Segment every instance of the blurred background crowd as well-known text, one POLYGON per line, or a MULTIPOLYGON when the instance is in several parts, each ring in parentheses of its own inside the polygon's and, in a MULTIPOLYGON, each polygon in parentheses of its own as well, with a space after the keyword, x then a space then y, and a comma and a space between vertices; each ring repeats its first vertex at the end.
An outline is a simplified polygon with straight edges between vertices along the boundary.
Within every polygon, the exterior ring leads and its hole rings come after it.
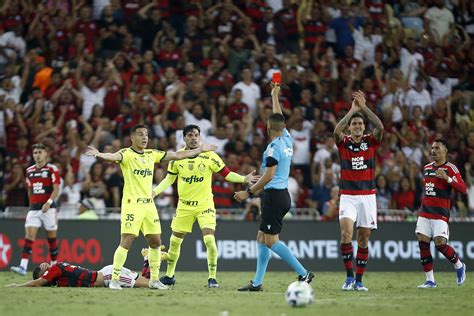
MULTIPOLYGON (((368 103, 384 122, 385 136, 377 156, 377 208, 417 211, 422 194, 422 168, 430 159, 430 143, 438 137, 447 139, 450 145, 449 159, 458 166, 469 189, 468 196, 454 195, 453 212, 462 217, 474 216, 474 42, 474 1, 464 0, 337 1, 333 0, 237 0, 233 1, 161 0, 0 0, 0 136, 2 147, 1 191, 0 208, 28 205, 24 168, 32 164, 31 145, 40 141, 49 147, 52 162, 60 168, 62 189, 58 202, 63 214, 81 205, 99 212, 107 207, 119 207, 123 182, 119 166, 83 155, 88 144, 109 153, 130 145, 129 129, 136 124, 147 124, 150 132, 149 148, 175 150, 183 147, 182 128, 188 124, 200 125, 202 140, 218 145, 218 151, 231 170, 244 174, 260 168, 262 153, 267 143, 265 120, 271 111, 270 82, 273 72, 281 71, 283 80, 281 101, 289 130, 295 141, 289 189, 294 208, 316 209, 318 217, 336 219, 338 211, 338 184, 340 168, 332 132, 336 123, 350 108, 352 90, 363 89, 368 103)), ((232 193, 239 188, 216 175, 213 186, 217 208, 243 207, 232 200, 232 193)), ((155 200, 159 208, 175 205, 176 192, 172 187, 155 200)), ((155 165, 155 185, 165 176, 167 165, 155 165)), ((251 218, 259 207, 256 199, 246 205, 251 218)))

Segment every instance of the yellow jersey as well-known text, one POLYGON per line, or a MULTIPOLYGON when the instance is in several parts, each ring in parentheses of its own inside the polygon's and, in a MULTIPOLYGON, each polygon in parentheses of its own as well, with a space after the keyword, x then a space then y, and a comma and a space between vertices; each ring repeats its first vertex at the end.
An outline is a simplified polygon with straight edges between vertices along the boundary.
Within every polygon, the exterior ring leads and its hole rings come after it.
POLYGON ((119 161, 124 180, 124 187, 123 191, 122 204, 149 204, 153 203, 152 195, 152 191, 154 168, 155 163, 158 163, 162 161, 166 155, 166 152, 153 149, 145 149, 143 153, 139 153, 130 147, 119 150, 122 157, 121 161, 119 161))
POLYGON ((178 188, 179 203, 178 207, 195 207, 206 206, 212 203, 213 205, 212 182, 212 177, 214 172, 217 173, 223 170, 225 165, 219 155, 214 152, 210 151, 201 153, 198 156, 177 161, 171 161, 168 167, 168 174, 177 175, 178 179, 177 189, 178 188))

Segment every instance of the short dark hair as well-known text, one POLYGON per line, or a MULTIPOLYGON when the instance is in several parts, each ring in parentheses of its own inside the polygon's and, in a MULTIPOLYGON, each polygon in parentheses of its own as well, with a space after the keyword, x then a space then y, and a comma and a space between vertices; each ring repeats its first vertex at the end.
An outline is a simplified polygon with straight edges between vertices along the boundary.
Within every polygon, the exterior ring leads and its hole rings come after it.
POLYGON ((38 149, 46 150, 46 146, 42 143, 37 143, 33 145, 32 144, 32 148, 33 150, 38 149))
POLYGON ((356 113, 352 114, 351 118, 349 119, 349 123, 348 123, 350 126, 352 119, 356 118, 360 118, 362 119, 364 124, 366 123, 366 121, 365 117, 362 113, 358 112, 354 112, 356 113))
POLYGON ((191 124, 186 126, 185 126, 183 130, 183 135, 184 137, 190 132, 194 129, 198 130, 199 134, 200 134, 201 131, 199 126, 191 124))
POLYGON ((146 126, 142 124, 138 124, 138 125, 133 126, 131 130, 131 133, 135 133, 138 129, 144 128, 148 130, 147 126, 146 126))
POLYGON ((435 142, 442 143, 449 152, 448 142, 444 139, 439 138, 437 139, 436 139, 432 142, 435 142))
POLYGON ((285 118, 282 114, 278 113, 273 113, 269 116, 268 120, 270 124, 270 127, 272 130, 279 131, 283 129, 285 124, 285 118))
POLYGON ((39 266, 34 269, 32 274, 33 280, 35 280, 41 277, 41 275, 42 275, 40 266, 39 266))

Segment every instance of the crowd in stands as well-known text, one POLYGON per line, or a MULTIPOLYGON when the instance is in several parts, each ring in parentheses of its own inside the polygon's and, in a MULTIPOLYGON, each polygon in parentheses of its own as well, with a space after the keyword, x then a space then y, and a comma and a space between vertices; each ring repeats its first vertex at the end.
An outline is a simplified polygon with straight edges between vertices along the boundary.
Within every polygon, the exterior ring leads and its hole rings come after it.
MULTIPOLYGON (((200 125, 203 141, 218 145, 218 151, 231 170, 244 174, 260 168, 262 153, 268 143, 265 121, 271 111, 270 82, 273 72, 281 71, 283 80, 281 102, 289 130, 295 141, 289 188, 294 208, 315 208, 327 219, 337 219, 339 164, 332 132, 337 121, 351 108, 351 91, 363 89, 369 105, 381 118, 385 127, 384 139, 378 152, 376 174, 378 208, 417 210, 422 194, 422 168, 430 159, 430 143, 437 138, 446 138, 450 144, 449 160, 458 166, 469 189, 468 196, 455 195, 452 210, 462 216, 474 216, 474 9, 474 1, 464 0, 362 0, 358 1, 334 0, 237 0, 233 1, 165 0, 0 0, 0 137, 2 145, 2 206, 26 206, 28 202, 25 184, 25 168, 32 164, 31 145, 42 141, 49 149, 52 161, 61 169, 62 191, 58 201, 61 208, 78 208, 79 202, 86 198, 97 209, 120 206, 123 183, 119 165, 84 156, 84 149, 90 145, 108 153, 130 145, 129 130, 136 124, 147 124, 150 132, 149 148, 175 150, 183 147, 182 128, 188 124, 200 125)), ((232 199, 232 193, 240 188, 216 175, 213 186, 217 208, 242 207, 232 199)), ((155 200, 159 207, 174 206, 176 191, 171 188, 155 200)), ((155 185, 165 176, 167 165, 155 165, 155 185)))

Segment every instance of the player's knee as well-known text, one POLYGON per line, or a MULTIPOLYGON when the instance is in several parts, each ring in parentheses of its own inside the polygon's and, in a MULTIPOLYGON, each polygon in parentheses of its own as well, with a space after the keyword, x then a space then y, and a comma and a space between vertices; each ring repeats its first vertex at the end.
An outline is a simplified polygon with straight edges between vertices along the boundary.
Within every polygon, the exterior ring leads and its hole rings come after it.
POLYGON ((352 241, 352 232, 346 231, 347 230, 342 230, 341 233, 341 242, 344 243, 348 243, 352 241))
POLYGON ((35 235, 27 234, 25 235, 25 239, 26 239, 34 241, 35 239, 35 235))
POLYGON ((161 246, 161 239, 159 238, 157 239, 155 239, 149 240, 148 245, 149 243, 149 247, 154 248, 160 248, 161 246))
POLYGON ((441 247, 447 244, 447 239, 443 237, 436 237, 435 239, 434 237, 434 242, 436 247, 441 247))

